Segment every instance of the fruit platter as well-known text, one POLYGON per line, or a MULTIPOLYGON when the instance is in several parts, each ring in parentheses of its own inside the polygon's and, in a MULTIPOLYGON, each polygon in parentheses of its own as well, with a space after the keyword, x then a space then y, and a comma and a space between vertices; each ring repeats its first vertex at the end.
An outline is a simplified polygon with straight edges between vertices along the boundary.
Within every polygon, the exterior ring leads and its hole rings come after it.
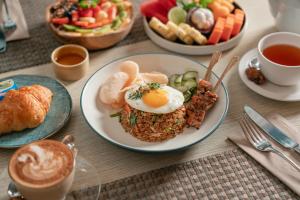
POLYGON ((131 30, 134 20, 132 3, 127 0, 67 0, 63 1, 58 1, 48 6, 46 13, 46 19, 50 29, 58 38, 61 41, 65 43, 77 43, 89 49, 100 49, 110 47, 123 39, 131 30))
POLYGON ((238 44, 242 37, 246 29, 247 25, 246 16, 244 10, 233 0, 147 0, 141 4, 140 9, 141 12, 144 17, 144 28, 149 38, 158 45, 168 50, 179 53, 190 55, 204 55, 211 54, 217 50, 222 51, 232 48, 238 44))

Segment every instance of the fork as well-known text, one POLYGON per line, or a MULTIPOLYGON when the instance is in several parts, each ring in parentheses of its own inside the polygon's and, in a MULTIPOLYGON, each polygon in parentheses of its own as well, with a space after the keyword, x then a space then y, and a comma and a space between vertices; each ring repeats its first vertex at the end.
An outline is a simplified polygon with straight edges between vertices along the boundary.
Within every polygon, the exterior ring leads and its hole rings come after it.
POLYGON ((244 134, 248 139, 253 146, 258 150, 268 152, 272 152, 278 155, 287 161, 296 169, 300 172, 300 168, 296 163, 283 153, 279 150, 273 147, 271 143, 265 138, 262 132, 246 114, 245 112, 242 118, 239 122, 244 134))
POLYGON ((4 3, 6 14, 6 20, 4 20, 4 30, 7 31, 11 31, 16 29, 17 27, 16 23, 14 22, 10 16, 9 11, 6 0, 3 1, 4 3))

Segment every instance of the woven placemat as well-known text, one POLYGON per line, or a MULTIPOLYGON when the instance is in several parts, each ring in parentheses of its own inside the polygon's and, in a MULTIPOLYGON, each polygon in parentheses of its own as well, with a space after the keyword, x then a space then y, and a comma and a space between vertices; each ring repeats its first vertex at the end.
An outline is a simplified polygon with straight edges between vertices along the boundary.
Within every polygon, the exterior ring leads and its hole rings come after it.
MULTIPOLYGON (((13 70, 29 67, 50 62, 50 55, 53 50, 61 44, 56 39, 52 33, 51 33, 46 25, 45 20, 45 7, 56 0, 20 0, 21 5, 29 28, 30 39, 23 40, 10 42, 8 43, 7 50, 5 53, 0 54, 0 73, 13 70)), ((112 48, 125 45, 134 43, 148 39, 143 29, 142 18, 138 11, 138 5, 143 0, 134 0, 136 15, 137 16, 132 30, 130 34, 122 41, 112 48)))
POLYGON ((223 153, 214 155, 180 164, 144 173, 112 182, 103 185, 101 189, 100 199, 124 200, 129 199, 163 200, 170 199, 232 199, 286 199, 300 199, 300 197, 294 193, 278 179, 271 174, 251 157, 239 149, 234 149, 223 153))

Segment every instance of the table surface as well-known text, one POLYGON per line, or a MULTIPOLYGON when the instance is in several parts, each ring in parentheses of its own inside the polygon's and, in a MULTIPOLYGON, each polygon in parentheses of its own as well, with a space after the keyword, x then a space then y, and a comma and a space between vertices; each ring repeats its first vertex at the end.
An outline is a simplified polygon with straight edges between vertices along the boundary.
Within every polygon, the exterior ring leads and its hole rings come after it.
MULTIPOLYGON (((103 183, 111 182, 118 179, 170 165, 191 160, 221 152, 234 148, 234 145, 226 140, 227 136, 242 133, 237 120, 241 115, 243 106, 246 104, 253 106, 263 114, 267 114, 271 112, 278 112, 287 118, 298 127, 300 126, 300 117, 299 110, 300 102, 289 103, 270 100, 258 95, 247 88, 240 79, 236 68, 230 72, 224 81, 225 85, 228 87, 230 102, 228 114, 223 124, 209 137, 205 140, 185 150, 177 152, 160 154, 146 154, 134 152, 120 148, 109 143, 98 136, 92 131, 86 123, 82 115, 80 108, 80 94, 85 82, 94 72, 113 59, 136 53, 149 52, 167 52, 149 41, 142 42, 118 48, 113 48, 93 54, 90 59, 90 69, 89 74, 82 79, 78 81, 70 83, 64 82, 72 97, 73 101, 73 106, 72 116, 68 124, 58 133, 51 137, 53 139, 60 139, 66 134, 70 133, 75 136, 77 145, 81 155, 90 161, 97 169, 103 183)), ((256 47, 259 39, 265 34, 276 31, 274 25, 274 21, 270 13, 269 8, 268 1, 250 0, 238 0, 237 2, 245 9, 249 23, 247 31, 239 45, 233 49, 223 53, 223 57, 220 63, 215 67, 214 71, 219 74, 232 56, 237 55, 241 56, 249 50, 256 47)), ((0 74, 0 78, 12 75, 21 74, 28 74, 47 75, 55 78, 51 63, 21 70, 0 74)), ((0 172, 7 166, 8 160, 15 150, 0 149, 0 172)), ((194 56, 190 58, 207 65, 211 56, 194 56)))

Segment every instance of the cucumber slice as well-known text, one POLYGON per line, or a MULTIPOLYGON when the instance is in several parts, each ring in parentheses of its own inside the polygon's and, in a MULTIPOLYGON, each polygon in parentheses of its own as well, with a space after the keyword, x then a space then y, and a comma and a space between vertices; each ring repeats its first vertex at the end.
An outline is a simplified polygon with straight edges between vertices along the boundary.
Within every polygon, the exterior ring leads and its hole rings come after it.
POLYGON ((193 88, 197 87, 197 83, 195 79, 189 79, 187 80, 182 82, 182 85, 188 88, 188 90, 189 90, 193 88))
POLYGON ((126 11, 121 11, 119 14, 119 16, 121 20, 125 19, 128 15, 126 11))
POLYGON ((183 75, 178 74, 177 78, 175 80, 175 84, 177 84, 181 85, 183 77, 183 75))
POLYGON ((93 31, 93 29, 83 29, 79 28, 74 31, 85 34, 88 33, 92 33, 93 31))
POLYGON ((175 81, 179 75, 178 74, 174 74, 170 76, 172 77, 169 78, 169 85, 174 88, 176 88, 175 83, 175 81))
POLYGON ((177 86, 174 88, 182 92, 183 93, 189 90, 188 89, 186 86, 182 85, 181 86, 177 86))
POLYGON ((65 30, 66 29, 68 31, 76 31, 77 28, 78 30, 78 27, 76 26, 64 24, 63 26, 65 30))
POLYGON ((184 103, 188 102, 191 98, 192 96, 192 94, 189 90, 183 93, 184 99, 184 103))
POLYGON ((197 80, 198 74, 198 72, 194 71, 187 71, 189 72, 185 72, 183 75, 183 80, 186 81, 190 79, 194 79, 197 80))
POLYGON ((111 29, 110 25, 105 25, 105 26, 95 29, 94 28, 94 33, 96 33, 98 35, 105 34, 111 31, 111 29))
POLYGON ((121 17, 116 17, 116 19, 112 22, 112 26, 110 27, 114 30, 118 30, 116 29, 120 28, 121 24, 122 26, 122 22, 120 18, 121 17))

